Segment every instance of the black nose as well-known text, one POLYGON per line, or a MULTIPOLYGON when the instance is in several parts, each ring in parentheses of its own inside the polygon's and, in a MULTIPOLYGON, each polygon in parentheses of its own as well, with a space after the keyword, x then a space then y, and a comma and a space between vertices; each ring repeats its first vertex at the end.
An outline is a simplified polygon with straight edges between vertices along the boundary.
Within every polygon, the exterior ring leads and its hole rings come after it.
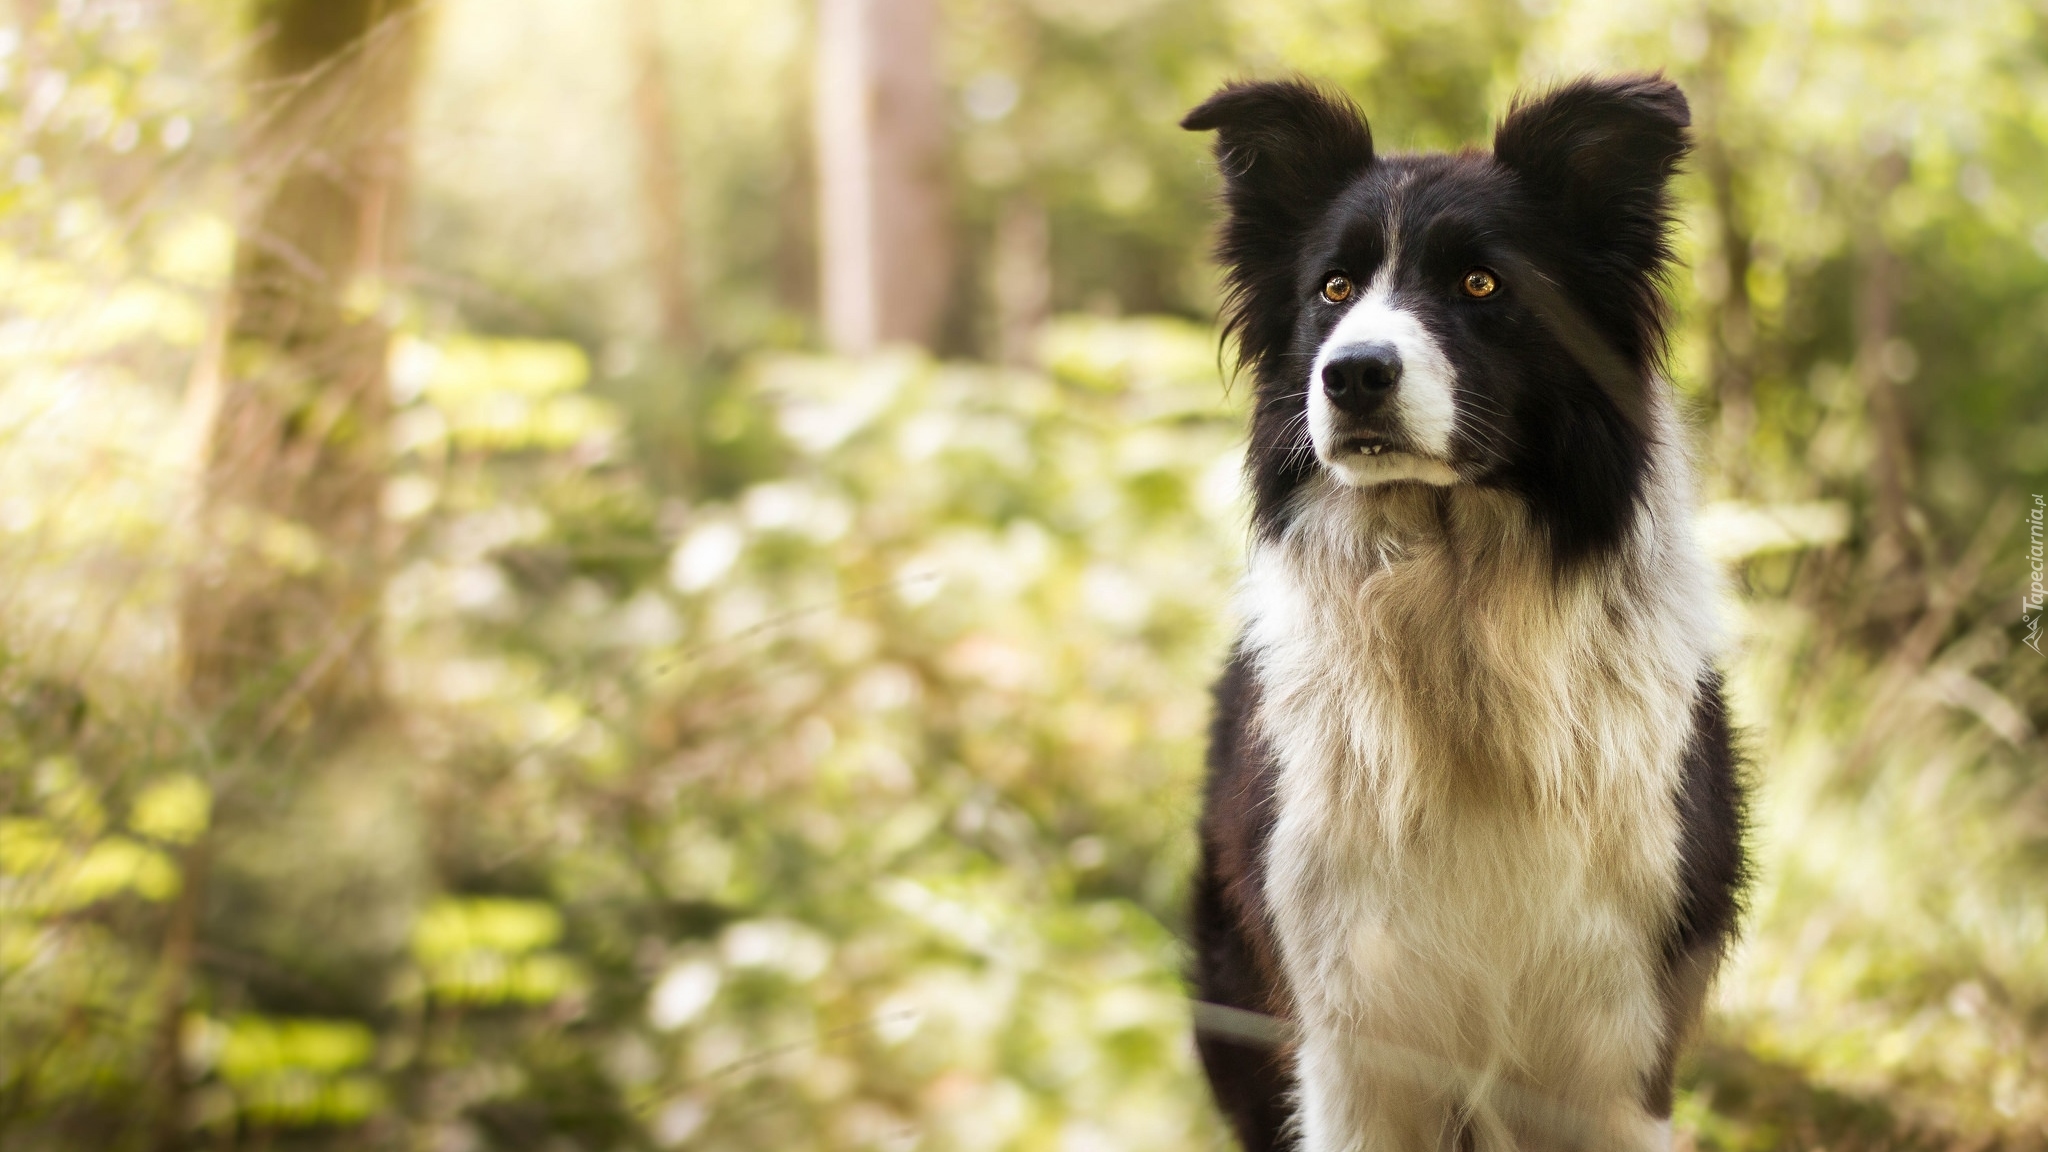
POLYGON ((1398 383, 1402 372, 1402 361, 1392 344, 1378 342, 1343 347, 1326 363, 1321 374, 1325 396, 1334 407, 1352 416, 1365 416, 1377 408, 1398 383))

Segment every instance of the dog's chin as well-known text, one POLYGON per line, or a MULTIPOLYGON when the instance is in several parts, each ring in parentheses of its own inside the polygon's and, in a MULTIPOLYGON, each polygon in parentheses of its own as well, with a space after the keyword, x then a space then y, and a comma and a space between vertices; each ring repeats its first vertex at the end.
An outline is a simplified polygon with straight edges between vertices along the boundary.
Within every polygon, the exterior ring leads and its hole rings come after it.
POLYGON ((1450 464, 1440 459, 1405 448, 1376 444, 1369 448, 1351 444, 1316 445, 1316 455, 1326 470, 1339 482, 1350 487, 1363 489, 1398 483, 1414 483, 1446 487, 1459 483, 1462 478, 1450 464))

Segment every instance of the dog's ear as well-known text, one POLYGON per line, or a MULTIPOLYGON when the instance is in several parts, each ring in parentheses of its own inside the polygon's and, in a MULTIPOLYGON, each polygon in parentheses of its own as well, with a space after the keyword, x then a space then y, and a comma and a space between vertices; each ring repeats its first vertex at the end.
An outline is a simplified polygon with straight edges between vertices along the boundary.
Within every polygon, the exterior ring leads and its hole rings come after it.
POLYGON ((1230 84, 1183 118, 1184 129, 1219 131, 1215 151, 1223 180, 1228 218, 1220 232, 1217 253, 1227 272, 1228 287, 1223 319, 1225 332, 1236 335, 1240 359, 1263 380, 1281 362, 1299 306, 1296 265, 1308 230, 1342 191, 1372 163, 1372 142, 1365 119, 1351 102, 1301 81, 1230 84))
POLYGON ((1300 226, 1312 218, 1373 161, 1372 139, 1365 118, 1349 100, 1301 81, 1228 84, 1186 115, 1180 126, 1191 131, 1217 130, 1215 153, 1225 184, 1226 201, 1234 220, 1255 219, 1273 224, 1300 226))
POLYGON ((1679 87, 1659 74, 1580 79, 1531 100, 1519 101, 1495 133, 1495 159, 1521 177, 1538 197, 1564 212, 1586 238, 1611 247, 1645 271, 1655 271, 1667 256, 1664 236, 1671 216, 1666 184, 1689 147, 1690 106, 1679 87))

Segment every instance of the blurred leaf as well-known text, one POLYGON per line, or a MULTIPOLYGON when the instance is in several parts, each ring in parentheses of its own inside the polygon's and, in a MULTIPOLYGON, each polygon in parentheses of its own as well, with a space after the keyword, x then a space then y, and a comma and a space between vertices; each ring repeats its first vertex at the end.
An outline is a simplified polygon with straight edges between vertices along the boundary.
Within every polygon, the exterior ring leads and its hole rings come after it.
POLYGON ((135 798, 131 807, 129 826, 140 834, 162 842, 179 845, 188 844, 197 839, 208 827, 212 802, 212 791, 193 775, 176 775, 152 783, 135 798))

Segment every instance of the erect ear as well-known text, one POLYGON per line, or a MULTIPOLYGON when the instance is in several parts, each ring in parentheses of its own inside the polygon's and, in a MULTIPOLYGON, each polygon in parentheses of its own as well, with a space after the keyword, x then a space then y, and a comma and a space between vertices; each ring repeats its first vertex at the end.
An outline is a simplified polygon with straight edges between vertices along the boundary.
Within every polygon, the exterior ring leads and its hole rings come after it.
POLYGON ((1369 128, 1361 113, 1348 99, 1299 81, 1228 84, 1186 115, 1180 126, 1190 130, 1217 130, 1215 152, 1233 217, 1259 216, 1269 221, 1299 223, 1311 218, 1371 163, 1373 152, 1369 128))
POLYGON ((1643 270, 1651 270, 1665 259, 1664 235, 1670 214, 1665 185, 1689 146, 1690 107, 1679 87, 1659 74, 1580 79, 1531 100, 1519 101, 1495 134, 1495 159, 1519 175, 1538 197, 1561 209, 1594 240, 1617 248, 1643 270))
POLYGON ((1240 357, 1262 374, 1277 364, 1291 333, 1296 307, 1294 269, 1306 231, 1346 187, 1372 163, 1372 141, 1363 115, 1346 99, 1300 81, 1229 84, 1182 119, 1184 129, 1219 131, 1215 146, 1229 217, 1219 236, 1218 256, 1227 269, 1230 288, 1224 327, 1238 336, 1240 357))

